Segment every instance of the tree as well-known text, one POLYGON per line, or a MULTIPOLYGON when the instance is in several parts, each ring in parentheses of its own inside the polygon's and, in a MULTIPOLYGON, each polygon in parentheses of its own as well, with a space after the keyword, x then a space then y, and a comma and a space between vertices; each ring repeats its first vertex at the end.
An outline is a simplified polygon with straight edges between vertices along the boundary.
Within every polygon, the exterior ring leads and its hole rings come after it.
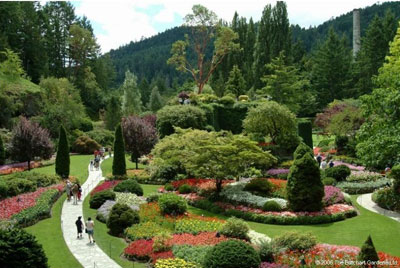
POLYGON ((270 96, 275 101, 288 107, 292 112, 297 113, 300 108, 300 104, 305 99, 309 98, 310 92, 308 90, 311 82, 299 74, 299 70, 292 65, 285 65, 285 57, 282 50, 278 57, 272 60, 272 62, 266 65, 268 75, 263 76, 261 80, 265 83, 265 87, 258 91, 261 94, 270 96))
POLYGON ((25 72, 22 67, 22 62, 19 57, 16 53, 9 49, 4 50, 6 51, 1 52, 5 57, 6 59, 0 65, 0 73, 7 75, 14 79, 20 77, 25 74, 25 72))
POLYGON ((390 52, 383 66, 379 69, 379 73, 375 80, 376 87, 371 94, 361 97, 361 106, 363 114, 366 119, 357 134, 357 142, 356 151, 357 155, 363 162, 366 166, 384 169, 387 165, 392 166, 399 162, 400 141, 399 137, 400 125, 400 113, 398 109, 400 106, 400 87, 395 74, 400 73, 400 27, 390 47, 390 52))
POLYGON ((363 245, 358 255, 358 260, 360 261, 364 261, 365 263, 364 267, 377 267, 378 265, 372 263, 379 261, 379 257, 377 253, 370 235, 369 235, 367 239, 363 245))
POLYGON ((233 93, 236 97, 237 97, 246 93, 246 84, 241 72, 237 65, 234 65, 232 69, 229 74, 229 78, 227 83, 226 86, 226 91, 233 93))
POLYGON ((29 264, 29 267, 44 268, 48 268, 48 261, 42 246, 37 241, 35 237, 22 229, 16 228, 10 229, 0 229, 0 252, 3 252, 0 256, 0 263, 5 267, 9 267, 22 268, 29 264))
POLYGON ((150 153, 151 150, 157 142, 157 134, 156 129, 147 122, 137 116, 130 116, 123 119, 122 124, 123 131, 125 143, 126 151, 130 152, 132 161, 135 161, 136 165, 136 169, 138 169, 138 159, 142 156, 150 153))
POLYGON ((13 131, 13 135, 11 141, 11 146, 10 151, 11 157, 15 160, 23 162, 28 161, 28 168, 30 171, 30 162, 36 157, 40 157, 48 160, 51 156, 53 151, 53 146, 51 142, 49 132, 45 129, 41 128, 37 123, 30 121, 24 117, 20 117, 19 123, 14 127, 13 131))
POLYGON ((56 174, 60 176, 65 179, 69 177, 70 169, 70 163, 69 148, 67 136, 65 129, 62 125, 60 126, 59 137, 58 147, 55 164, 55 168, 56 174))
POLYGON ((324 187, 321 181, 320 169, 311 152, 307 152, 303 155, 299 154, 298 158, 295 158, 294 162, 290 169, 287 186, 287 198, 289 202, 289 207, 294 211, 320 211, 323 205, 322 200, 324 196, 324 187))
POLYGON ((159 93, 158 88, 156 85, 152 90, 151 92, 149 104, 149 107, 151 111, 156 112, 160 109, 161 109, 163 105, 162 101, 161 96, 159 93))
POLYGON ((4 165, 5 163, 6 157, 5 150, 2 137, 0 135, 0 165, 4 165))
POLYGON ((146 78, 143 78, 140 83, 139 86, 140 91, 141 95, 141 99, 144 106, 146 106, 150 100, 149 95, 150 90, 150 86, 146 78))
POLYGON ((141 95, 139 89, 137 85, 137 77, 132 73, 128 70, 125 74, 125 79, 123 84, 121 88, 124 93, 123 102, 123 114, 126 115, 140 114, 142 107, 141 95))
POLYGON ((340 39, 334 31, 332 27, 329 31, 327 39, 317 51, 314 60, 311 77, 312 86, 318 97, 319 107, 322 108, 335 99, 342 99, 348 96, 348 90, 350 87, 350 67, 352 63, 352 57, 351 52, 346 43, 346 39, 340 39))
POLYGON ((105 118, 106 128, 110 130, 114 130, 118 123, 120 123, 122 115, 120 102, 118 97, 113 95, 110 99, 106 108, 105 118))
POLYGON ((201 94, 204 86, 208 81, 214 71, 224 58, 227 55, 232 51, 238 50, 239 46, 233 42, 238 38, 238 35, 229 28, 218 24, 218 19, 216 14, 205 7, 200 5, 194 5, 192 8, 193 13, 189 14, 185 16, 185 26, 190 27, 192 31, 191 40, 187 34, 185 37, 185 41, 181 40, 177 41, 172 45, 171 52, 172 56, 167 61, 168 64, 176 65, 176 70, 184 72, 189 72, 192 76, 197 85, 200 94, 201 94), (186 50, 191 45, 197 57, 196 65, 192 64, 186 55, 186 50), (214 49, 212 58, 209 60, 205 59, 206 50, 210 43, 214 38, 214 49))
POLYGON ((126 169, 125 148, 124 141, 123 137, 121 124, 118 124, 115 131, 114 148, 114 153, 112 169, 112 174, 115 176, 122 176, 126 175, 126 169))
POLYGON ((267 137, 271 139, 271 142, 282 147, 282 148, 289 149, 296 147, 300 141, 297 132, 297 123, 295 115, 287 108, 273 101, 268 101, 255 108, 250 109, 246 117, 243 122, 243 126, 246 132, 258 137, 267 137))

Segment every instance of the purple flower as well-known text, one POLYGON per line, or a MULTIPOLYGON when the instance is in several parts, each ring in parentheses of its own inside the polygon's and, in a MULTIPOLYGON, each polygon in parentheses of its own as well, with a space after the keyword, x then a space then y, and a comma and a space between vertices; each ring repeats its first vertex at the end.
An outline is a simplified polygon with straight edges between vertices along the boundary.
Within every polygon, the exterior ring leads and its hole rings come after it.
POLYGON ((289 173, 289 169, 286 169, 283 168, 279 169, 270 169, 266 172, 270 175, 273 176, 281 174, 287 174, 289 173))
POLYGON ((343 203, 344 201, 344 196, 340 189, 336 187, 332 186, 324 186, 324 189, 325 195, 323 199, 324 204, 327 206, 332 205, 338 203, 343 203))
POLYGON ((363 166, 357 166, 350 164, 340 161, 334 161, 334 166, 345 165, 347 166, 352 170, 364 171, 365 169, 365 167, 363 166))
POLYGON ((290 268, 289 266, 275 263, 264 262, 258 267, 261 268, 290 268))

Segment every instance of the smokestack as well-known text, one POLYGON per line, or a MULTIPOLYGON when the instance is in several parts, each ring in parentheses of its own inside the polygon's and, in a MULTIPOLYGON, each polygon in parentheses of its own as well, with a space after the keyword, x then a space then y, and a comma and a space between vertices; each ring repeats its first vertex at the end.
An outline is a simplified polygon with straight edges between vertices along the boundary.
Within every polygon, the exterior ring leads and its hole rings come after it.
POLYGON ((359 51, 361 46, 360 37, 360 9, 354 9, 353 12, 353 56, 355 57, 359 51))

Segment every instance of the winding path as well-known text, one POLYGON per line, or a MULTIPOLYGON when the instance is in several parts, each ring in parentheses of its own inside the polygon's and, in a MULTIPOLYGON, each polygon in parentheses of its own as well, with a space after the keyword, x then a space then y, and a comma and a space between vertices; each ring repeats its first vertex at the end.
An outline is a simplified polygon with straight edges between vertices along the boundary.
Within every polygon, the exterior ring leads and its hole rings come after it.
POLYGON ((370 194, 365 194, 358 196, 357 201, 360 205, 366 209, 379 214, 383 215, 399 222, 400 222, 400 213, 384 209, 378 206, 372 199, 372 193, 368 193, 370 194))
MULTIPOLYGON (((79 239, 77 237, 77 230, 75 224, 75 222, 79 216, 83 216, 83 210, 82 205, 83 201, 78 202, 78 205, 73 205, 73 201, 65 201, 62 208, 61 219, 61 226, 64 239, 68 247, 77 260, 78 260, 84 268, 119 268, 120 266, 100 249, 96 244, 90 244, 87 236, 84 232, 83 238, 79 239)), ((89 167, 89 175, 87 180, 82 186, 82 195, 81 200, 84 200, 85 198, 96 185, 103 179, 101 168, 91 171, 89 167)), ((96 228, 95 226, 94 238, 96 239, 96 228)))

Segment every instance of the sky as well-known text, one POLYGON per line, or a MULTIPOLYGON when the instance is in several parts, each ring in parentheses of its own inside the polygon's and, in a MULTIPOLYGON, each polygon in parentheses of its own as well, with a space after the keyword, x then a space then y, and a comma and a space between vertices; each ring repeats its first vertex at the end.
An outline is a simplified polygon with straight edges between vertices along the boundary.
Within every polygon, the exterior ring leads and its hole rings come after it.
MULTIPOLYGON (((252 17, 255 22, 260 19, 264 6, 269 3, 274 5, 277 1, 257 0, 203 0, 199 1, 187 0, 116 0, 112 1, 98 0, 86 0, 84 1, 71 1, 75 8, 75 11, 78 16, 86 16, 92 23, 97 40, 101 47, 104 54, 111 49, 115 49, 132 41, 138 41, 143 38, 150 37, 167 29, 182 25, 184 16, 191 12, 191 7, 196 4, 200 4, 215 12, 218 17, 230 22, 236 10, 240 16, 248 18, 252 17)), ((368 0, 287 0, 288 11, 289 19, 291 24, 298 24, 302 27, 316 26, 330 19, 351 11, 355 8, 361 8, 372 5, 378 1, 368 0)))

